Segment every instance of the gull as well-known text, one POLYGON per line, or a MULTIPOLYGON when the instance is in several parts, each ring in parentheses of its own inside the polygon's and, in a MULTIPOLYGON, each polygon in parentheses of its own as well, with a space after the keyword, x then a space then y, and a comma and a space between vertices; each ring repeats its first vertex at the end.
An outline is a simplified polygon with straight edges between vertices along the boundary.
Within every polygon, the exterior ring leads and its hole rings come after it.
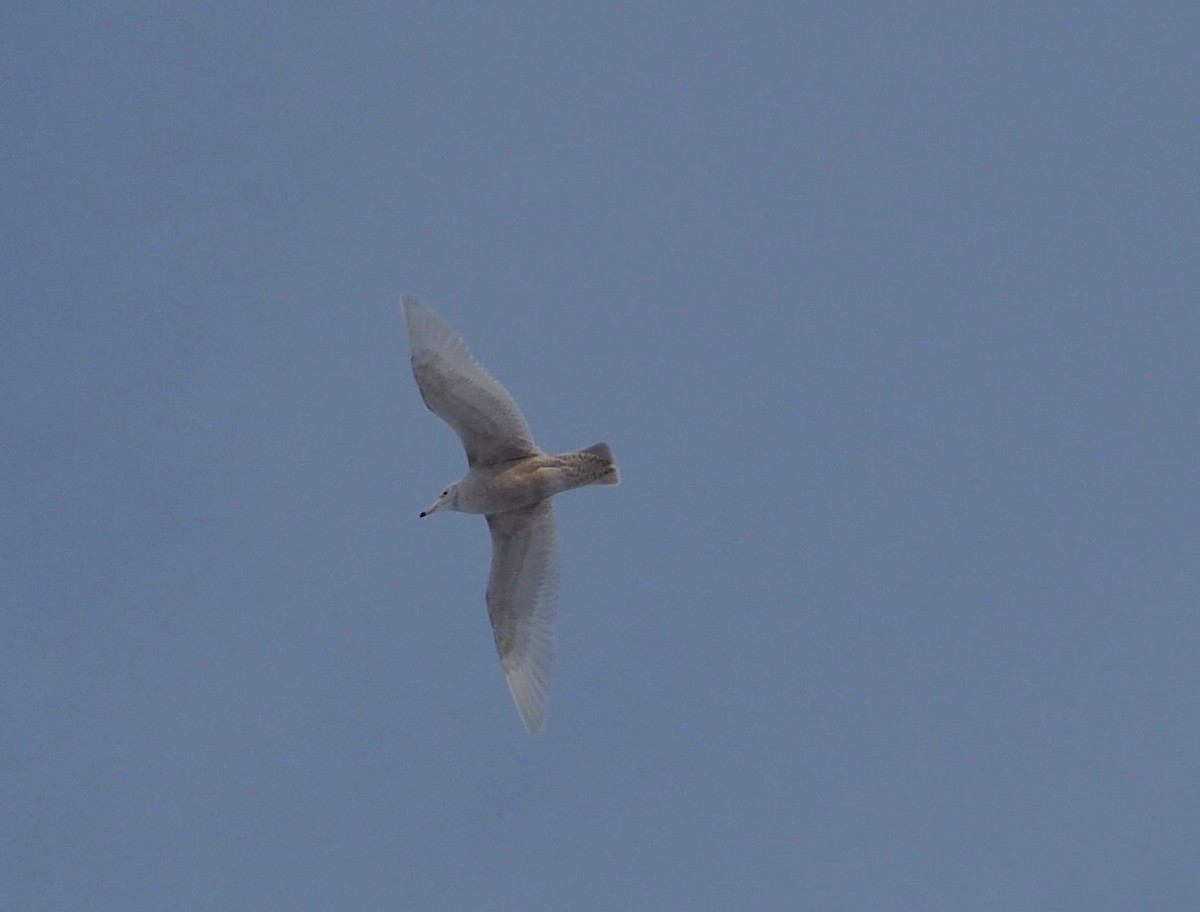
POLYGON ((569 489, 593 484, 618 485, 620 476, 608 444, 602 442, 575 452, 550 456, 538 448, 523 414, 507 390, 476 361, 461 338, 426 306, 406 295, 402 300, 410 349, 412 371, 425 404, 458 434, 466 451, 468 473, 447 487, 421 517, 445 510, 485 515, 492 540, 491 568, 486 593, 486 603, 500 660, 520 717, 531 735, 544 725, 553 642, 553 623, 557 593, 558 543, 551 497, 569 489))

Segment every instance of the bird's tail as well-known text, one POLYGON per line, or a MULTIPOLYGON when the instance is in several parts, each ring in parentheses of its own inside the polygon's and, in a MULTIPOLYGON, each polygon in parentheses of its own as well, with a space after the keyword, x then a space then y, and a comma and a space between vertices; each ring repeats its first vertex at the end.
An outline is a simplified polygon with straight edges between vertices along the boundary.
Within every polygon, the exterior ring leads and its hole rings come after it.
POLYGON ((611 449, 607 443, 599 442, 578 452, 591 456, 599 461, 598 472, 591 484, 615 485, 620 483, 620 476, 619 471, 613 460, 611 449))

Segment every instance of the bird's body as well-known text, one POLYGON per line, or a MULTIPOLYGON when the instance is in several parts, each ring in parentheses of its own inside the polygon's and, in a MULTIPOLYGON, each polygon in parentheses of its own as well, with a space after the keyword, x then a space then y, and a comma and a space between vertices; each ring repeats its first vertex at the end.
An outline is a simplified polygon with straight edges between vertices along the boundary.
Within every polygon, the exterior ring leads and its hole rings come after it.
POLYGON ((617 472, 606 444, 597 444, 593 448, 559 455, 535 454, 495 465, 474 467, 456 484, 458 495, 450 509, 463 513, 486 514, 503 513, 539 502, 570 489, 591 484, 612 484, 617 472))
POLYGON ((507 391, 474 360, 462 339, 429 310, 414 299, 405 297, 403 302, 414 376, 426 405, 458 433, 466 450, 469 470, 461 480, 449 486, 421 517, 443 510, 486 515, 494 547, 486 600, 497 649, 519 712, 527 728, 534 733, 544 722, 553 633, 557 572, 557 533, 550 498, 561 492, 589 484, 619 484, 619 474, 608 445, 602 442, 575 452, 550 456, 535 445, 526 420, 507 391))

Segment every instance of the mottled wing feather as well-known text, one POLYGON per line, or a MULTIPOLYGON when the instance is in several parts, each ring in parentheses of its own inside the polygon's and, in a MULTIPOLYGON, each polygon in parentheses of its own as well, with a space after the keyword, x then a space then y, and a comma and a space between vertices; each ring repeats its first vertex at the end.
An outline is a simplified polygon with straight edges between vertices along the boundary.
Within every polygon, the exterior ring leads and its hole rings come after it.
POLYGON ((486 600, 496 645, 509 686, 524 724, 532 734, 540 730, 545 719, 553 644, 553 625, 557 593, 558 551, 555 519, 551 503, 547 500, 518 510, 486 516, 494 547, 486 600))
POLYGON ((412 371, 427 407, 450 425, 460 437, 466 451, 469 466, 486 466, 538 453, 531 431, 519 408, 508 392, 473 357, 463 340, 445 323, 417 300, 407 296, 402 299, 410 347, 412 371))

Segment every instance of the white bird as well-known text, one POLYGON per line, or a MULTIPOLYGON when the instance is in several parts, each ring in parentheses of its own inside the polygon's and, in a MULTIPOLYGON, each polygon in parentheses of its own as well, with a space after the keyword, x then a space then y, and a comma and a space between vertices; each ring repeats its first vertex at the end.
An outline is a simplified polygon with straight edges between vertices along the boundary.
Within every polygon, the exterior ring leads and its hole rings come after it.
POLYGON ((548 456, 536 446, 526 420, 510 394, 472 356, 462 339, 429 309, 410 296, 402 299, 411 354, 411 367, 426 406, 456 431, 465 447, 469 470, 463 478, 449 486, 420 517, 447 510, 486 515, 493 547, 486 602, 501 663, 520 716, 531 734, 540 730, 545 719, 553 641, 553 623, 557 591, 558 543, 551 497, 563 491, 590 484, 619 484, 619 473, 607 443, 599 443, 577 452, 548 456))

